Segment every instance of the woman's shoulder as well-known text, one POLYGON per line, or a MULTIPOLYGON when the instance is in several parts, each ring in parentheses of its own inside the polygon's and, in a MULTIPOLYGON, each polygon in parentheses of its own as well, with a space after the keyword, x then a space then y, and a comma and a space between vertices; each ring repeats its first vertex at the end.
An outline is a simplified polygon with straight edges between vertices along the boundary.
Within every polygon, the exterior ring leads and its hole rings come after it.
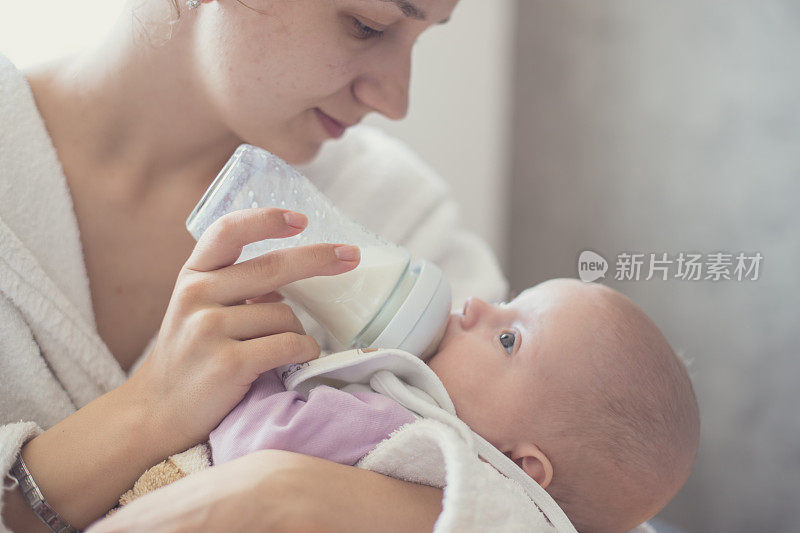
POLYGON ((37 106, 31 87, 22 70, 18 69, 6 56, 0 54, 0 183, 3 193, 0 197, 0 218, 6 216, 10 217, 16 211, 29 208, 35 199, 41 200, 50 196, 49 191, 53 189, 61 190, 66 188, 66 183, 58 156, 46 126, 37 106))
MULTIPOLYGON (((18 271, 19 276, 28 284, 49 278, 78 309, 87 322, 91 316, 91 298, 84 265, 78 226, 68 185, 58 156, 25 76, 8 58, 0 55, 0 255, 6 263, 30 265, 18 271)), ((0 277, 0 294, 12 289, 15 278, 0 277)))
POLYGON ((17 177, 18 172, 45 164, 52 170, 61 171, 53 144, 37 107, 32 90, 24 74, 9 58, 0 53, 0 170, 0 180, 6 181, 17 177))
MULTIPOLYGON (((38 117, 38 113, 28 84, 23 73, 7 56, 0 54, 0 135, 3 135, 3 143, 7 142, 9 135, 25 124, 30 122, 33 117, 38 117)), ((3 148, 8 148, 3 144, 3 148)))
POLYGON ((0 53, 0 90, 4 90, 8 84, 14 83, 15 78, 22 77, 22 74, 13 62, 4 54, 0 53))

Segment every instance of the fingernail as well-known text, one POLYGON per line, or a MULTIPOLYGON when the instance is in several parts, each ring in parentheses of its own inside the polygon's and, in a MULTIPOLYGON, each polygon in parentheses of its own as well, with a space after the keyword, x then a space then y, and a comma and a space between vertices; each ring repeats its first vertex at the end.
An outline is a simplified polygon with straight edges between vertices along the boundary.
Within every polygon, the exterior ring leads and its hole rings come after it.
POLYGON ((333 249, 338 259, 342 261, 354 261, 359 259, 360 255, 360 250, 356 246, 346 245, 338 245, 333 249))
POLYGON ((307 223, 307 217, 303 214, 292 211, 285 211, 283 215, 287 225, 296 228, 304 228, 307 223))

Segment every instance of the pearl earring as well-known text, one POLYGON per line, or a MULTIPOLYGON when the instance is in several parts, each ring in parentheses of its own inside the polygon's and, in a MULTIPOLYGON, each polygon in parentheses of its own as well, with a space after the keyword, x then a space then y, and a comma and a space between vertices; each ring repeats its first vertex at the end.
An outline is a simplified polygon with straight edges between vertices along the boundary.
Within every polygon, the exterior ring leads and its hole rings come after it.
POLYGON ((201 0, 187 0, 186 3, 189 9, 194 9, 198 7, 201 3, 201 0))

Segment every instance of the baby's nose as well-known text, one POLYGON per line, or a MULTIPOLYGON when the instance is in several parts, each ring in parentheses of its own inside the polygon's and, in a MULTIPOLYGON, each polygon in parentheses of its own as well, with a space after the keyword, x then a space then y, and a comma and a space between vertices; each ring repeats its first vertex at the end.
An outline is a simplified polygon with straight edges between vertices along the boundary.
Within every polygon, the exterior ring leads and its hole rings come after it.
POLYGON ((481 316, 491 309, 491 305, 477 297, 469 297, 465 303, 463 313, 464 317, 461 325, 466 329, 472 327, 479 321, 481 316))

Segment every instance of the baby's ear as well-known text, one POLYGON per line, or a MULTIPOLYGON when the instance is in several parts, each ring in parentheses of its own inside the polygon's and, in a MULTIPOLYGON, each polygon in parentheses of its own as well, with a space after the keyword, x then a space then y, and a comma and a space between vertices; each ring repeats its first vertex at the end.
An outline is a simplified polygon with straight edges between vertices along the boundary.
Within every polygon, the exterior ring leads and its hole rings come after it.
POLYGON ((542 450, 537 446, 533 444, 523 444, 515 447, 511 452, 511 458, 525 473, 536 481, 541 487, 546 489, 551 482, 553 477, 553 468, 551 463, 542 450))

